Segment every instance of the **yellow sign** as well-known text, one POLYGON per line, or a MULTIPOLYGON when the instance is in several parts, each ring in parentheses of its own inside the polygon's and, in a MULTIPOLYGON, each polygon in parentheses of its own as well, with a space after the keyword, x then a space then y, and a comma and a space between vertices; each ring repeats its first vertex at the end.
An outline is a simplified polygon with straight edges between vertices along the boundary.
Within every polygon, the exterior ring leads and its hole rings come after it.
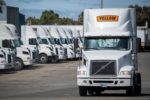
POLYGON ((105 15, 103 16, 97 16, 97 22, 118 22, 119 18, 119 16, 111 15, 105 15))

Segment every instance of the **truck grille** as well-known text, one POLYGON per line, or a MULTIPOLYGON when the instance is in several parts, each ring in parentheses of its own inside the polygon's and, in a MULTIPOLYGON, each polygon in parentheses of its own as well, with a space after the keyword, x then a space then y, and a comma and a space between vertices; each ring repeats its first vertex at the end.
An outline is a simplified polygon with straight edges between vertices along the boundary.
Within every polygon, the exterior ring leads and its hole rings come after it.
POLYGON ((90 71, 91 75, 116 75, 116 65, 114 60, 109 60, 111 61, 91 61, 91 73, 90 71))

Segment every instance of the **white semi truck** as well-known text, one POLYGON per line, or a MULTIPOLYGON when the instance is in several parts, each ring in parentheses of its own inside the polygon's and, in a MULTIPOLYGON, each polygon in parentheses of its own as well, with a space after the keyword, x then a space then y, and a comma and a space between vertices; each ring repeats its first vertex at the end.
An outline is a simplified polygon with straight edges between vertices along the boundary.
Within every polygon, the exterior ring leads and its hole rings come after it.
POLYGON ((51 60, 56 56, 53 52, 50 46, 46 45, 43 43, 42 42, 40 38, 40 36, 39 38, 36 32, 38 31, 35 29, 31 27, 33 26, 27 26, 29 25, 24 26, 24 24, 21 28, 21 39, 24 45, 26 45, 31 48, 35 48, 38 47, 39 53, 39 61, 42 63, 46 63, 50 60, 51 60))
POLYGON ((53 42, 55 45, 57 49, 58 47, 59 59, 63 59, 66 60, 67 56, 67 48, 66 48, 61 44, 63 44, 60 38, 61 38, 59 34, 56 26, 49 26, 48 30, 49 28, 49 33, 50 37, 49 40, 53 42), (64 51, 64 55, 62 55, 63 53, 64 51), (63 52, 62 53, 62 51, 63 51, 63 52))
POLYGON ((58 52, 53 48, 55 48, 52 44, 52 43, 49 39, 49 34, 47 29, 46 26, 33 26, 31 27, 37 30, 38 38, 39 36, 43 44, 44 44, 48 46, 50 46, 48 47, 52 49, 51 50, 53 53, 54 54, 56 55, 50 60, 53 62, 58 62, 58 52))
POLYGON ((51 27, 49 27, 49 26, 45 27, 47 31, 47 36, 50 44, 51 43, 52 46, 53 46, 53 49, 55 53, 58 55, 58 58, 59 60, 65 60, 66 59, 65 48, 61 45, 60 44, 57 44, 54 38, 51 34, 52 31, 54 32, 54 34, 57 34, 57 32, 56 31, 53 31, 53 29, 51 29, 51 27), (52 30, 52 31, 51 30, 52 30))
POLYGON ((136 40, 137 42, 136 27, 136 20, 135 9, 125 8, 123 9, 88 9, 84 11, 84 44, 82 52, 82 61, 79 66, 77 70, 78 74, 77 75, 77 84, 79 87, 79 92, 80 96, 86 96, 87 94, 94 95, 100 94, 103 91, 107 89, 117 89, 122 90, 120 89, 126 90, 127 95, 140 95, 141 93, 141 76, 139 72, 138 73, 137 54, 137 47, 136 40))
POLYGON ((57 33, 59 34, 62 46, 67 49, 67 59, 74 59, 75 58, 75 54, 73 46, 70 44, 69 43, 66 35, 64 31, 63 27, 57 27, 57 33))
POLYGON ((32 54, 33 50, 32 52, 29 48, 25 47, 24 46, 21 41, 22 40, 19 40, 18 34, 17 30, 15 26, 11 24, 5 24, 6 28, 8 29, 9 33, 6 34, 12 34, 10 35, 14 38, 11 40, 13 44, 14 46, 15 44, 16 52, 15 66, 14 69, 16 70, 20 70, 24 67, 26 66, 30 66, 33 65, 35 59, 32 59, 33 53, 32 54))

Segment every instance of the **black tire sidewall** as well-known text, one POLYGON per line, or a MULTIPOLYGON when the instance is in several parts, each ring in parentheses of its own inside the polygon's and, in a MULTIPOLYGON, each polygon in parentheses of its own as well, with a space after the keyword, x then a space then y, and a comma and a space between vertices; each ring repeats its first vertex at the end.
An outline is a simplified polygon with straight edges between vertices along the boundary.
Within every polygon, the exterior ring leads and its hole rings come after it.
POLYGON ((14 68, 14 70, 16 70, 17 71, 22 69, 24 65, 23 64, 22 60, 20 59, 16 59, 15 64, 16 64, 14 68), (21 66, 17 66, 17 63, 21 64, 19 65, 21 66))
POLYGON ((48 62, 48 58, 46 54, 41 54, 39 57, 39 62, 42 63, 47 63, 48 62), (46 58, 45 61, 41 61, 41 58, 44 57, 46 58))

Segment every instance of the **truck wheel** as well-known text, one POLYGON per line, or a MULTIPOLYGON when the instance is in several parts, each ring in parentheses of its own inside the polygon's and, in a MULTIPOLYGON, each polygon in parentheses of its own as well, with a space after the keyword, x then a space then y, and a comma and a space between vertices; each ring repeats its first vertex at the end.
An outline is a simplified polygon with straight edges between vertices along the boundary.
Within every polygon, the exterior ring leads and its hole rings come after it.
POLYGON ((56 57, 50 61, 53 63, 55 63, 59 62, 58 57, 56 57))
POLYGON ((135 84, 135 88, 134 91, 135 89, 135 94, 136 96, 140 96, 141 94, 141 74, 140 73, 136 73, 135 76, 134 80, 135 84))
POLYGON ((141 77, 140 73, 135 73, 133 80, 133 86, 128 88, 126 91, 126 94, 130 96, 140 96, 141 94, 141 77))
POLYGON ((43 64, 48 62, 48 58, 46 54, 41 54, 39 57, 40 63, 44 63, 43 64))
POLYGON ((79 89, 79 95, 82 96, 86 96, 87 94, 87 88, 85 87, 80 86, 79 89))
POLYGON ((16 59, 15 63, 14 70, 18 71, 22 69, 24 65, 23 64, 22 60, 20 59, 16 59))

